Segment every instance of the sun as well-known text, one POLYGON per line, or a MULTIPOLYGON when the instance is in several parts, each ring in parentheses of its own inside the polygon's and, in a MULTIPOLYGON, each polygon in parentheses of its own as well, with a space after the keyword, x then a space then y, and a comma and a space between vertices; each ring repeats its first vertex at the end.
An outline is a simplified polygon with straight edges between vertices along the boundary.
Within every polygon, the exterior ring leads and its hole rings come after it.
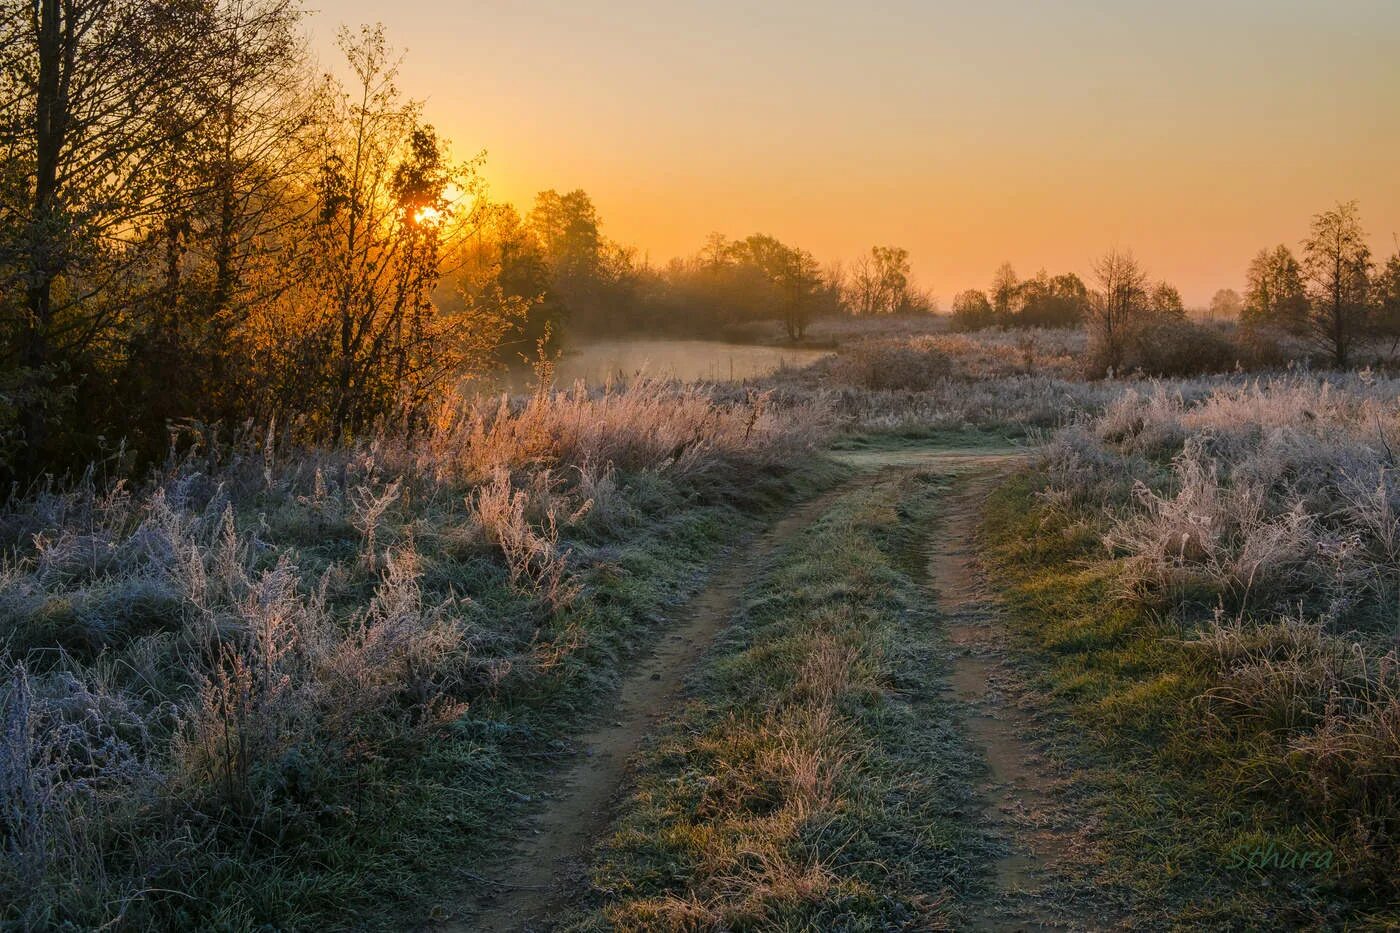
POLYGON ((434 226, 443 224, 452 216, 460 217, 469 215, 475 201, 475 195, 470 191, 464 190, 456 184, 449 183, 443 190, 439 201, 434 204, 425 205, 417 209, 413 215, 414 223, 421 226, 434 226))

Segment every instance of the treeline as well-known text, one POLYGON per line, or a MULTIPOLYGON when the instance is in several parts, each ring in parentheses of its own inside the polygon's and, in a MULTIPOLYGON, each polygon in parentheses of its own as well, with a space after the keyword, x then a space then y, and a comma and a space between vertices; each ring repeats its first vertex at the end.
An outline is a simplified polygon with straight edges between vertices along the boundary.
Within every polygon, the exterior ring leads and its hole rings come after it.
POLYGON ((1303 339, 1338 368, 1351 364, 1359 349, 1380 347, 1386 360, 1393 358, 1400 343, 1400 249, 1382 264, 1376 262, 1368 246, 1357 202, 1346 202, 1314 216, 1308 237, 1303 241, 1301 261, 1284 244, 1258 252, 1247 269, 1247 288, 1240 314, 1242 326, 1255 329, 1273 329, 1303 339))
POLYGON ((454 162, 447 144, 395 85, 398 58, 377 28, 341 33, 350 79, 345 83, 311 72, 300 35, 300 9, 288 0, 7 0, 0 9, 0 470, 17 480, 109 455, 121 445, 134 457, 158 456, 182 423, 293 423, 306 435, 335 441, 385 421, 410 430, 424 418, 428 401, 463 368, 493 347, 506 322, 467 306, 445 315, 432 299, 479 222, 477 161, 454 162))
POLYGON ((302 11, 294 0, 0 0, 0 482, 5 486, 123 452, 130 465, 161 456, 186 426, 277 427, 307 440, 337 442, 378 427, 413 433, 462 378, 535 351, 564 334, 638 332, 709 334, 774 319, 797 341, 815 316, 844 309, 881 314, 925 310, 932 305, 910 283, 908 252, 880 246, 849 271, 821 267, 809 252, 760 234, 733 241, 714 235, 695 256, 656 269, 602 234, 600 217, 586 193, 543 191, 526 213, 488 201, 478 158, 458 162, 415 102, 395 87, 399 57, 377 27, 341 32, 347 79, 314 74, 300 37, 302 11))
POLYGON ((992 327, 1044 327, 1055 328, 1080 326, 1089 314, 1090 293, 1082 280, 1071 272, 1052 277, 1043 269, 1035 278, 1023 281, 1019 280, 1012 266, 1007 262, 998 269, 989 292, 970 290, 960 293, 954 300, 951 317, 953 330, 970 331, 992 327))
POLYGON ((812 320, 828 314, 900 314, 932 312, 933 300, 913 283, 908 250, 878 245, 847 268, 838 264, 823 267, 809 251, 761 233, 734 240, 720 233, 712 233, 696 253, 657 268, 602 233, 602 219, 588 194, 580 189, 563 195, 552 190, 539 193, 532 209, 524 216, 507 204, 484 209, 482 226, 474 233, 464 268, 452 278, 441 299, 497 308, 504 317, 513 309, 523 314, 522 322, 502 347, 507 360, 532 351, 542 339, 568 334, 585 338, 633 333, 717 337, 741 333, 762 322, 779 321, 788 340, 802 340, 812 320))
POLYGON ((1089 306, 1092 364, 1102 370, 1133 370, 1169 374, 1221 369, 1240 363, 1266 367, 1295 359, 1313 359, 1339 369, 1357 363, 1363 350, 1370 362, 1392 362, 1400 339, 1400 251, 1378 268, 1371 255, 1356 202, 1347 202, 1315 215, 1299 261, 1285 245, 1260 251, 1247 269, 1247 291, 1242 301, 1225 289, 1215 295, 1212 309, 1221 314, 1239 306, 1239 326, 1231 333, 1189 322, 1173 288, 1151 282, 1129 252, 1112 251, 1095 264, 1096 285, 1089 306))
POLYGON ((1221 369, 1245 361, 1265 366, 1308 355, 1340 369, 1356 363, 1358 351, 1366 350, 1373 361, 1393 362, 1400 347, 1400 250, 1381 265, 1373 260, 1355 201, 1315 215, 1299 260, 1285 244, 1258 252, 1248 267, 1246 295, 1221 288, 1211 301, 1210 318, 1239 323, 1233 335, 1191 321, 1177 289, 1167 282, 1152 280, 1129 250, 1112 250, 1093 264, 1092 288, 1071 273, 1051 277, 1043 271, 1033 279, 1020 282, 1010 264, 1000 266, 988 291, 968 290, 955 297, 950 321, 955 330, 969 331, 992 327, 1073 327, 1087 324, 1091 330, 1090 368, 1102 373, 1140 370, 1154 374, 1183 374, 1221 369))

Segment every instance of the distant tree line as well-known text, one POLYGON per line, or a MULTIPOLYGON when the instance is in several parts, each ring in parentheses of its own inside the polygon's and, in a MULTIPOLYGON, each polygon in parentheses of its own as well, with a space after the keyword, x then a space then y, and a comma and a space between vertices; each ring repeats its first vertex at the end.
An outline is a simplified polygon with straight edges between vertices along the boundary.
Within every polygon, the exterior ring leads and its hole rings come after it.
POLYGON ((961 331, 970 331, 990 327, 1074 327, 1082 325, 1088 316, 1090 300, 1088 289, 1079 277, 1071 272, 1051 277, 1044 269, 1034 278, 1020 282, 1011 264, 1005 263, 996 271, 990 291, 966 290, 954 299, 951 318, 953 329, 961 331))
POLYGON ((1387 357, 1393 357, 1400 340, 1400 250, 1378 267, 1367 244, 1357 202, 1344 202, 1314 217, 1299 260, 1284 244, 1260 251, 1250 263, 1240 319, 1244 327, 1272 328, 1304 339, 1338 368, 1351 364, 1359 348, 1378 343, 1388 345, 1387 357))
POLYGON ((542 340, 568 334, 593 337, 635 333, 714 337, 739 332, 755 324, 777 321, 789 340, 802 340, 812 319, 843 313, 867 315, 930 313, 933 300, 913 284, 908 250, 878 245, 847 269, 837 265, 823 268, 809 251, 761 233, 735 239, 713 232, 697 252, 657 268, 638 258, 636 250, 616 244, 603 234, 600 215, 586 191, 561 194, 552 190, 539 193, 532 210, 523 217, 507 204, 489 208, 466 251, 467 261, 442 298, 501 306, 515 301, 527 307, 502 348, 507 359, 532 352, 542 340))
POLYGON ((1249 264, 1245 296, 1227 289, 1216 292, 1211 305, 1212 318, 1238 318, 1239 326, 1231 340, 1221 331, 1189 322, 1176 289, 1164 283, 1153 284, 1129 251, 1112 250, 1094 265, 1096 288, 1090 291, 1087 317, 1091 333, 1091 362, 1100 372, 1135 370, 1171 374, 1224 369, 1249 357, 1258 364, 1276 364, 1294 355, 1278 349, 1262 350, 1274 335, 1293 339, 1305 348, 1301 355, 1318 356, 1337 369, 1354 364, 1362 347, 1379 361, 1393 361, 1400 344, 1400 251, 1378 268, 1373 261, 1355 202, 1347 202, 1315 215, 1299 261, 1284 244, 1260 251, 1249 264))
POLYGON ((1260 346, 1276 336, 1299 341, 1338 369, 1353 364, 1361 347, 1383 361, 1394 361, 1400 348, 1400 249, 1380 266, 1373 260, 1355 201, 1315 215, 1299 260, 1285 244, 1260 251, 1248 266, 1244 296, 1231 289, 1218 290, 1210 303, 1209 320, 1239 322, 1238 343, 1232 344, 1217 331, 1190 322, 1179 292, 1169 283, 1151 280, 1130 251, 1113 249, 1094 264, 1091 288, 1072 273, 1052 277, 1043 271, 1033 279, 1020 281, 1010 263, 1000 266, 988 291, 966 290, 954 298, 950 323, 955 330, 970 331, 991 327, 1072 327, 1089 325, 1093 368, 1101 372, 1141 369, 1164 373, 1220 368, 1248 354, 1275 363, 1281 350, 1261 355, 1260 346))

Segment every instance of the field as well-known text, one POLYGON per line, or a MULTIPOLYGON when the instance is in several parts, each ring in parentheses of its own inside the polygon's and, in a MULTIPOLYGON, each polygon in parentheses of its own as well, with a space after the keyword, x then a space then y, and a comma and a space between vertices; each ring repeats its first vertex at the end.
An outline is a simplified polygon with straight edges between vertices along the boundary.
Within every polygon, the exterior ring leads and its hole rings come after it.
POLYGON ((1211 925, 1382 928, 1399 921, 1393 866, 1400 829, 1400 488, 1392 452, 1400 440, 1400 381, 1372 372, 1271 371, 1161 380, 1084 378, 1082 332, 847 332, 831 357, 739 384, 630 383, 464 400, 442 408, 418 437, 387 434, 335 449, 210 437, 138 482, 93 470, 15 497, 0 516, 0 640, 5 656, 0 757, 0 924, 22 928, 262 928, 883 929, 1211 925))
POLYGON ((930 930, 1400 930, 1400 259, 1397 113, 1400 3, 1151 4, 765 3, 308 3, 301 0, 0 0, 0 932, 841 933, 930 930))

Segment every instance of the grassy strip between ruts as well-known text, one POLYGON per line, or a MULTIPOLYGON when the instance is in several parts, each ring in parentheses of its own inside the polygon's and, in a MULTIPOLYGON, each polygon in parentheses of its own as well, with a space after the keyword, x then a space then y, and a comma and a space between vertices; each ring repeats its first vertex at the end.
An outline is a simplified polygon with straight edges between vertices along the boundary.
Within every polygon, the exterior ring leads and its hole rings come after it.
POLYGON ((1092 806, 1102 817, 1097 833, 1104 862, 1096 876, 1124 885, 1135 894, 1134 915, 1143 927, 1209 925, 1216 928, 1392 928, 1400 919, 1367 877, 1373 866, 1263 794, 1254 793, 1242 776, 1282 762, 1280 750, 1257 736, 1224 737, 1202 731, 1197 698, 1212 687, 1212 671, 1179 625, 1121 596, 1116 584, 1121 565, 1104 547, 1092 518, 1043 507, 1034 496, 1035 480, 1029 473, 1001 487, 990 499, 983 528, 982 555, 994 584, 1004 591, 1027 663, 1076 732, 1062 748, 1092 790, 1092 806))
POLYGON ((595 863, 590 905, 573 923, 581 929, 846 929, 935 928, 956 922, 954 896, 984 880, 971 866, 985 863, 985 842, 966 822, 967 782, 980 768, 961 743, 953 718, 933 685, 944 662, 929 597, 919 581, 923 560, 918 546, 944 484, 932 476, 907 473, 858 486, 838 499, 823 517, 779 552, 755 582, 735 623, 715 649, 687 708, 649 747, 618 826, 595 863))

